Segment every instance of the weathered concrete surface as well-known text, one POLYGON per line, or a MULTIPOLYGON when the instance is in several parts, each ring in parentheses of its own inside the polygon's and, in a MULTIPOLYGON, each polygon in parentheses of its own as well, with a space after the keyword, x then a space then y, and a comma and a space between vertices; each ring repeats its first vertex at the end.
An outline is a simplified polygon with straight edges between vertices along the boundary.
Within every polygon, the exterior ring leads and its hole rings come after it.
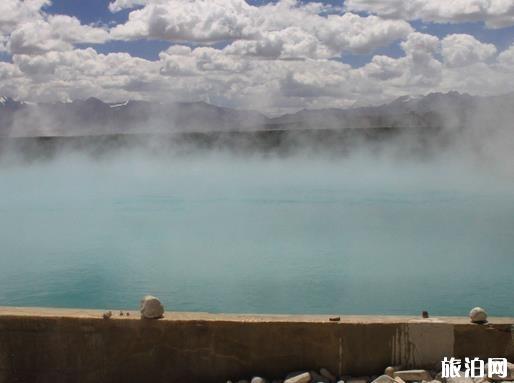
POLYGON ((406 368, 432 368, 439 364, 443 356, 500 357, 514 358, 513 328, 514 318, 492 318, 487 325, 470 324, 468 318, 438 318, 420 319, 409 317, 358 316, 342 316, 340 322, 330 322, 328 316, 282 316, 218 315, 202 313, 166 313, 163 319, 156 321, 139 319, 139 313, 133 311, 129 317, 113 315, 112 319, 104 320, 100 311, 0 308, 0 383, 15 382, 224 382, 229 378, 257 375, 272 377, 282 377, 291 371, 326 368, 335 373, 357 375, 381 374, 386 366, 402 364, 406 368))

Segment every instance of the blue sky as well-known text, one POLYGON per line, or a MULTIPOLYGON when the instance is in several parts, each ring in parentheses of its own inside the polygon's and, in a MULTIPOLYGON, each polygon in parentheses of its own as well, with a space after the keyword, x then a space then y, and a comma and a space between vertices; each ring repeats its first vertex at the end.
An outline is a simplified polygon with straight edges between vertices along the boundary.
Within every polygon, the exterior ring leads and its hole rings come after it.
MULTIPOLYGON (((51 14, 63 14, 76 17, 84 24, 112 25, 122 23, 127 20, 130 10, 125 10, 115 13, 110 12, 108 8, 109 0, 52 0, 52 5, 44 9, 51 14)), ((514 26, 506 28, 496 29, 486 28, 483 22, 443 24, 435 23, 424 23, 420 21, 413 21, 412 24, 417 30, 443 38, 448 35, 458 33, 470 34, 483 42, 494 44, 500 51, 505 49, 514 43, 514 26)), ((151 60, 157 59, 160 52, 173 44, 166 41, 145 41, 114 41, 98 45, 91 45, 100 53, 119 52, 127 52, 134 56, 145 58, 151 60)), ((344 62, 356 67, 366 64, 374 54, 382 54, 397 58, 403 54, 398 42, 387 47, 383 47, 371 53, 365 54, 358 54, 346 53, 343 58, 344 62)), ((315 2, 339 6, 343 6, 344 1, 338 0, 319 0, 315 2)), ((267 0, 250 0, 246 2, 255 5, 262 5, 273 1, 267 0)), ((310 1, 302 1, 306 4, 310 1)))

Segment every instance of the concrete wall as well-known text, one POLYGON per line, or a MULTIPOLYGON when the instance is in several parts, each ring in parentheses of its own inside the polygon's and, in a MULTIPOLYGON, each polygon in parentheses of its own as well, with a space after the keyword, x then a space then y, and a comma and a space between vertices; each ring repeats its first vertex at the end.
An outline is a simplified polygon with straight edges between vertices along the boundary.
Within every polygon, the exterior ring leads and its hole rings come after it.
POLYGON ((102 319, 102 311, 88 311, 0 308, 0 382, 224 382, 228 379, 258 374, 270 377, 281 377, 293 370, 327 368, 337 374, 368 375, 382 372, 385 366, 402 364, 406 367, 435 368, 444 356, 501 357, 514 358, 513 330, 514 318, 493 318, 488 325, 476 325, 463 318, 362 317, 343 316, 339 322, 329 322, 329 316, 259 316, 217 315, 198 313, 167 313, 165 318, 157 321, 143 320, 133 311, 129 317, 119 317, 117 311, 109 321, 102 319))

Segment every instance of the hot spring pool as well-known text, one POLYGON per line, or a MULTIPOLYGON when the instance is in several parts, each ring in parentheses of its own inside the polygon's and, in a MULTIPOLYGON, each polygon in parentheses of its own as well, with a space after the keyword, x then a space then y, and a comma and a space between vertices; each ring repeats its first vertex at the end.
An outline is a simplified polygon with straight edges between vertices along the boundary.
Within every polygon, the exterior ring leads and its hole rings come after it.
POLYGON ((169 310, 251 313, 419 314, 423 309, 437 315, 465 315, 472 306, 482 305, 493 315, 514 315, 514 183, 487 171, 445 162, 400 164, 360 158, 342 160, 305 158, 276 159, 240 158, 218 155, 166 160, 128 154, 120 158, 97 161, 76 156, 66 156, 40 164, 0 166, 0 305, 99 308, 136 308, 142 295, 149 293, 159 296, 169 310))

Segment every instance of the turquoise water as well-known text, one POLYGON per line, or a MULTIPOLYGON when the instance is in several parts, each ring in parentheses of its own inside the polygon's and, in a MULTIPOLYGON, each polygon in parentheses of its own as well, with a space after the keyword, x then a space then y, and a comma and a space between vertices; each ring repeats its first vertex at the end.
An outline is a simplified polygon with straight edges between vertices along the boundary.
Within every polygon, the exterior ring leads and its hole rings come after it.
POLYGON ((514 183, 489 171, 443 161, 427 163, 397 163, 368 158, 336 159, 297 158, 281 159, 238 158, 220 155, 185 158, 152 158, 134 155, 96 161, 72 155, 35 165, 3 165, 0 169, 0 305, 135 309, 142 295, 149 293, 159 296, 169 310, 251 313, 278 313, 417 314, 424 310, 441 315, 462 315, 479 304, 495 315, 514 315, 514 183))

